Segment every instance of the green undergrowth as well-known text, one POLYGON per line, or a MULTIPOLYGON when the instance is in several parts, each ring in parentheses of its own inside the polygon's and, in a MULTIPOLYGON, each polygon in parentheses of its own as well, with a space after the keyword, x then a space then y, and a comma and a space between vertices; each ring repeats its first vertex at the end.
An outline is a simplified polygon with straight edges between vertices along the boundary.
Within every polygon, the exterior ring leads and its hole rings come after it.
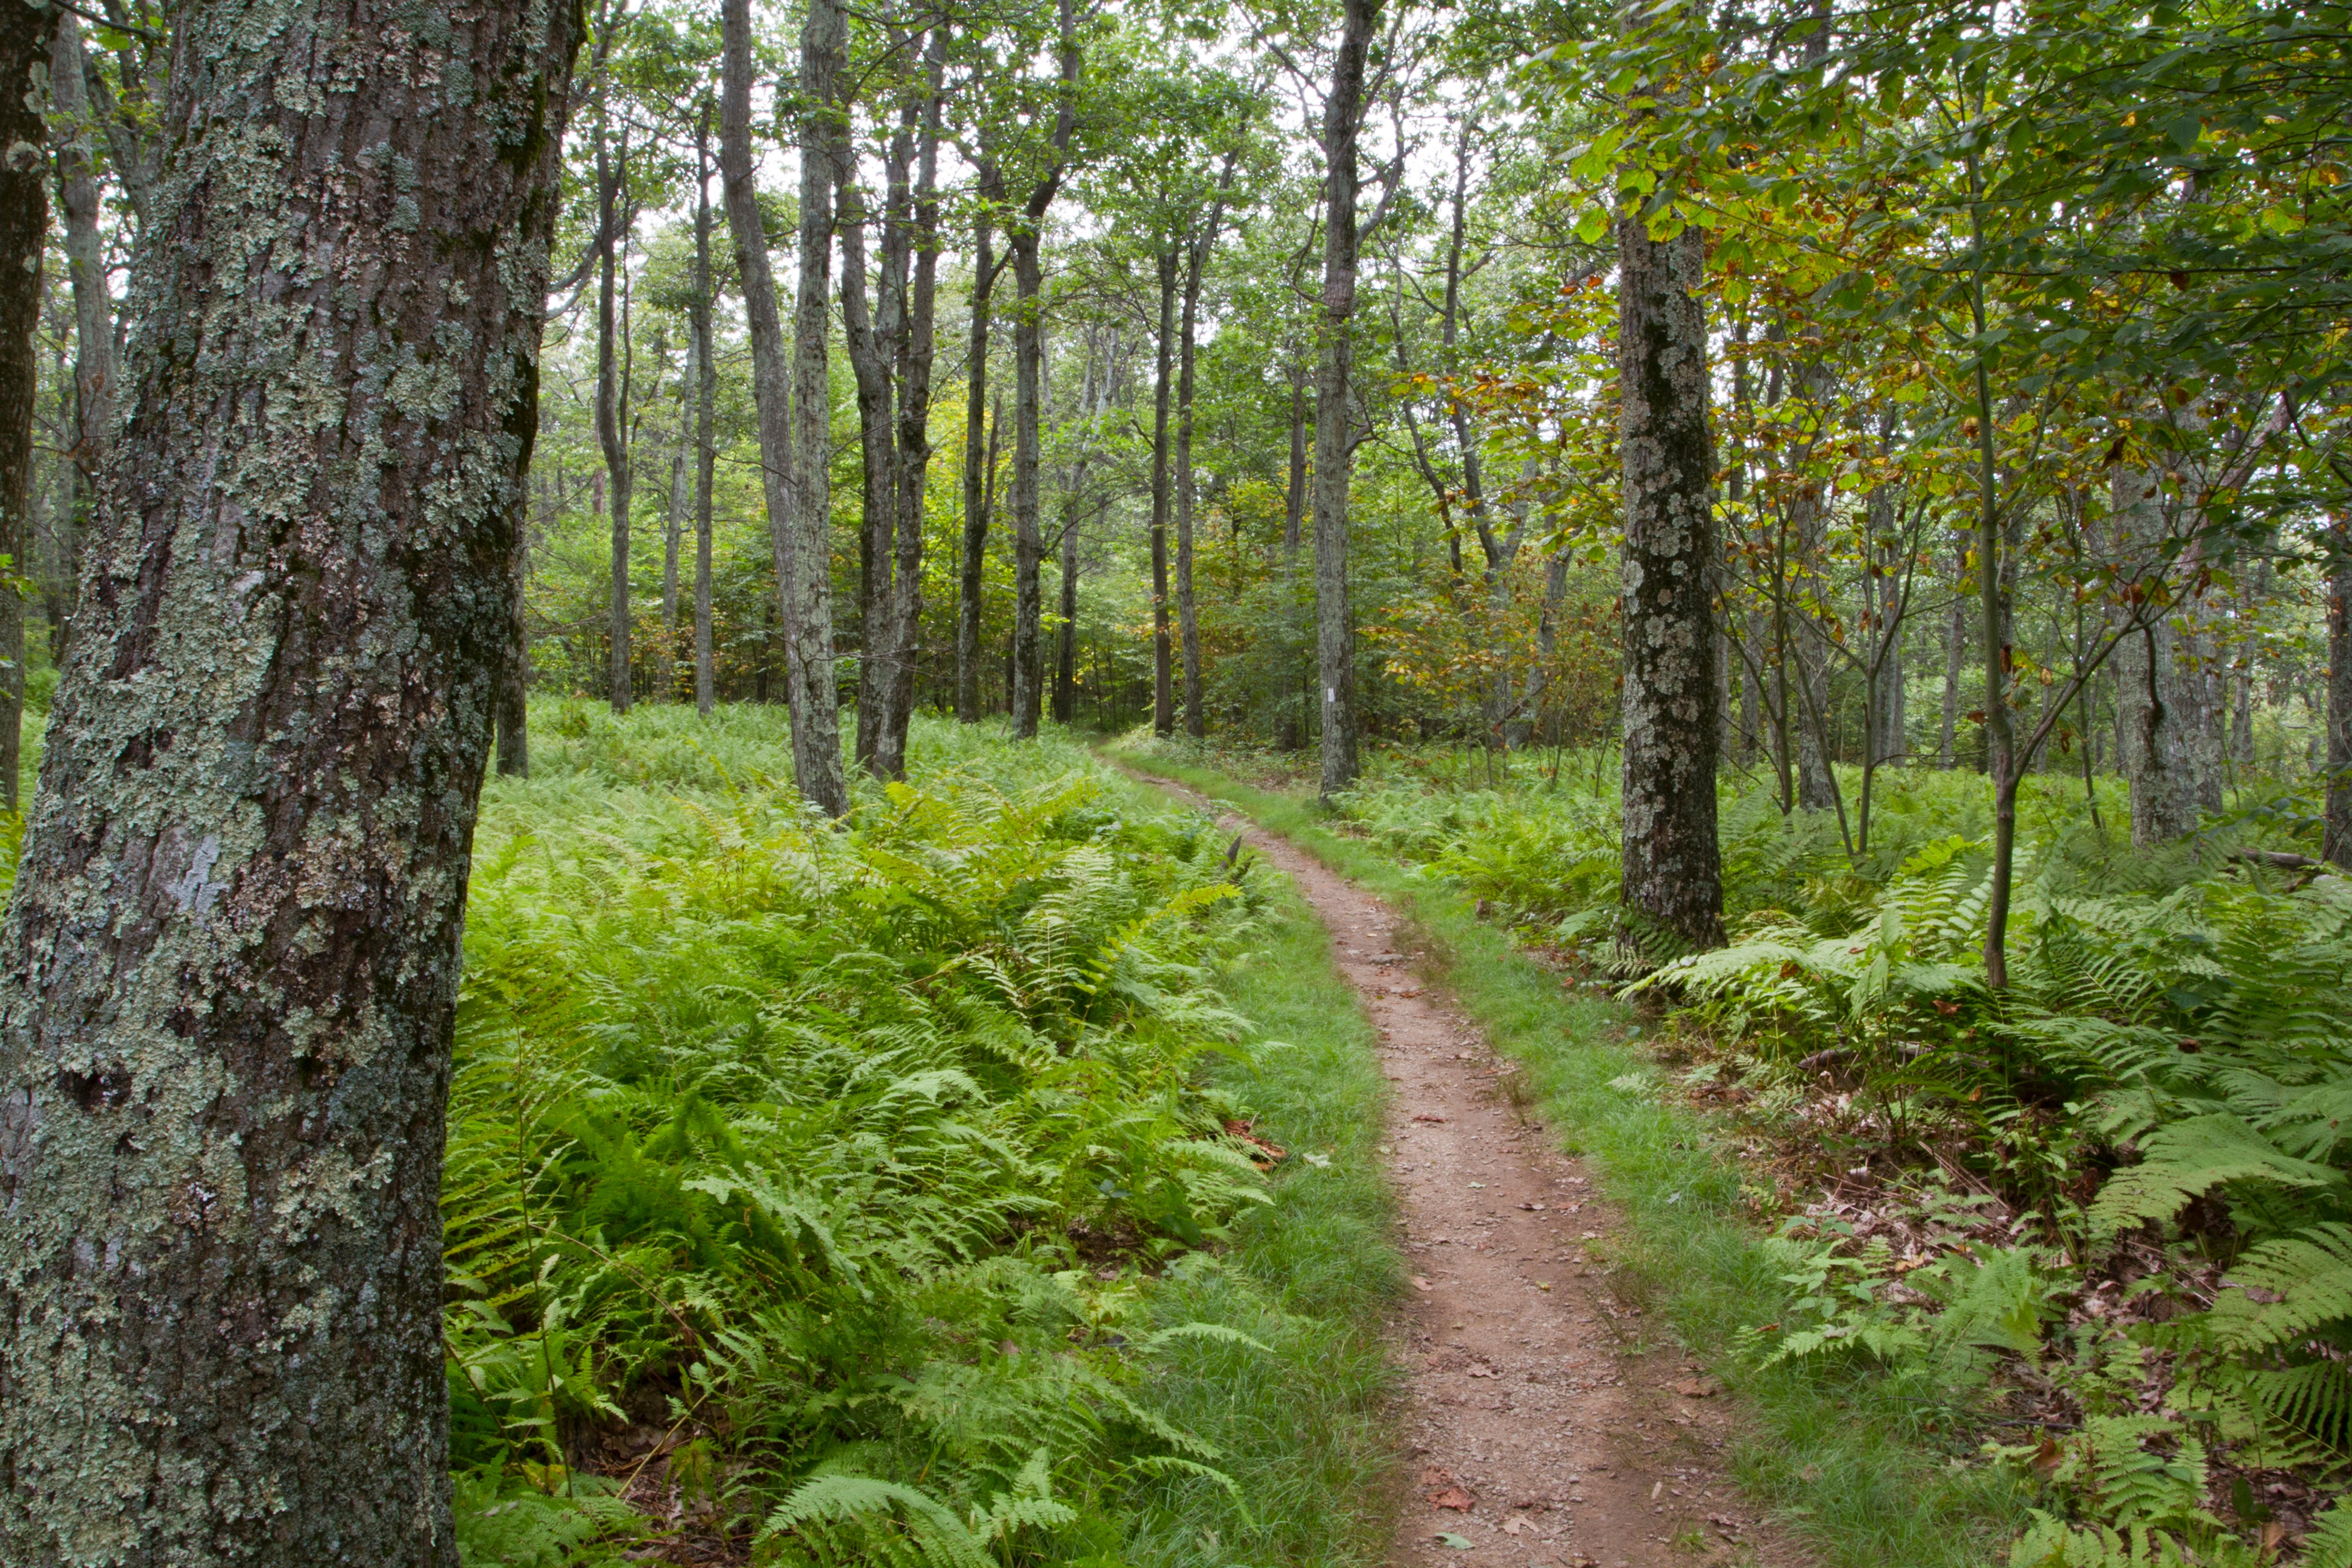
POLYGON ((848 817, 828 825, 799 806, 779 710, 648 709, 622 720, 580 703, 533 708, 533 775, 486 789, 469 909, 445 1189, 452 1424, 460 1551, 468 1564, 548 1565, 674 1547, 693 1560, 749 1548, 755 1563, 1356 1565, 1381 1553, 1390 1377, 1378 1328, 1399 1274, 1382 1184, 1369 1153, 1381 1087, 1363 1027, 1297 899, 1265 869, 1228 865, 1214 832, 1059 738, 1016 746, 993 731, 919 723, 907 785, 860 784, 848 817))
POLYGON ((1136 764, 1231 805, 1388 900, 1412 921, 1447 987, 1503 1054, 1518 1062, 1569 1151, 1586 1157, 1629 1222, 1611 1259, 1623 1267, 1620 1289, 1646 1295, 1680 1341, 1720 1374, 1745 1413, 1731 1458, 1742 1483, 1803 1540, 1824 1568, 1955 1568, 2005 1560, 2008 1542, 2029 1522, 2028 1498, 2009 1475, 1947 1445, 1934 1408, 1856 1364, 1760 1366, 1738 1353, 1740 1330, 1774 1319, 1791 1302, 1786 1265, 1747 1215, 1741 1166, 1705 1120, 1660 1090, 1660 1068, 1641 1046, 1642 1023, 1616 1000, 1563 991, 1560 977, 1516 948, 1506 932, 1477 918, 1468 895, 1407 868, 1362 838, 1335 831, 1332 815, 1298 798, 1255 788, 1215 770, 1157 750, 1132 757, 1136 764))

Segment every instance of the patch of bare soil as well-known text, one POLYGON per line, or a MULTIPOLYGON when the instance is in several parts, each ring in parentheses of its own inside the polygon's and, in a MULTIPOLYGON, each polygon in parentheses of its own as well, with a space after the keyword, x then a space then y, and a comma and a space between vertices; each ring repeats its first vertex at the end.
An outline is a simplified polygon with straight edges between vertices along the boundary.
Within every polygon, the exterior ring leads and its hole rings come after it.
MULTIPOLYGON (((1394 1562, 1400 1565, 1558 1564, 1569 1568, 1687 1568, 1699 1563, 1796 1568, 1806 1560, 1759 1521, 1725 1472, 1722 1457, 1732 1422, 1715 1382, 1650 1329, 1642 1305, 1621 1299, 1601 1258, 1622 1221, 1595 1194, 1589 1175, 1509 1094, 1509 1069, 1472 1022, 1427 986, 1393 914, 1382 902, 1277 837, 1249 827, 1246 842, 1293 879, 1331 933, 1339 969, 1361 994, 1394 1089, 1387 1144, 1414 1286, 1399 1324, 1399 1357, 1408 1373, 1405 1476, 1394 1562)), ((1212 810, 1199 796, 1156 777, 1149 782, 1212 810)))

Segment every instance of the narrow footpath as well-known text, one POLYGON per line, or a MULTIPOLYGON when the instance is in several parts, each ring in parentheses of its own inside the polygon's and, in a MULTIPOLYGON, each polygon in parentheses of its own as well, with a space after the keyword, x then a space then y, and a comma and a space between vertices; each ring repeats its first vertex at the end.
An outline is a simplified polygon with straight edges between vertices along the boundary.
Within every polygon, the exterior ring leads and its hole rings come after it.
MULTIPOLYGON (((1571 1568, 1688 1568, 1696 1563, 1799 1568, 1805 1558, 1759 1522, 1723 1468, 1730 1421, 1713 1379, 1675 1355, 1665 1329, 1613 1291, 1604 1257, 1621 1221, 1595 1194, 1587 1172, 1510 1093, 1510 1065, 1493 1052, 1477 1026, 1425 985, 1399 919, 1384 903, 1286 842, 1230 814, 1220 821, 1293 880, 1331 934, 1336 962, 1377 1027, 1392 1096, 1386 1144, 1414 1288, 1399 1323, 1399 1360, 1408 1373, 1405 1477, 1393 1562, 1400 1565, 1557 1564, 1571 1568)), ((1139 773, 1156 787, 1213 814, 1217 805, 1169 780, 1139 773)))

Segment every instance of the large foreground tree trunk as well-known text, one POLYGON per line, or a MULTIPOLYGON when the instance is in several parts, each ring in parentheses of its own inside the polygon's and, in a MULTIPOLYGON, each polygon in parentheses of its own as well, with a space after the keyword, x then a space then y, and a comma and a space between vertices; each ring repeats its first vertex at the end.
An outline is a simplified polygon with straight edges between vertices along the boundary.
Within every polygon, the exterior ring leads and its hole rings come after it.
POLYGON ((1315 432, 1314 519, 1318 661, 1322 700, 1320 796, 1326 801, 1352 786, 1360 771, 1353 634, 1347 586, 1349 507, 1353 447, 1349 416, 1353 355, 1352 331, 1360 238, 1357 213, 1360 176, 1357 161, 1368 55, 1381 0, 1343 0, 1343 26, 1321 132, 1327 164, 1324 264, 1315 432))
POLYGON ((1618 350, 1622 409, 1622 481, 1623 497, 1622 896, 1630 938, 1708 948, 1722 942, 1720 862, 1717 834, 1714 623, 1709 568, 1716 556, 1705 318, 1697 292, 1703 281, 1702 235, 1695 226, 1664 242, 1652 240, 1641 215, 1617 223, 1619 284, 1618 350))
POLYGON ((132 273, 126 419, 94 511, 84 625, 60 689, 0 966, 0 1557, 11 1565, 336 1563, 452 1568, 438 1189, 466 883, 494 679, 508 639, 517 496, 536 426, 539 339, 577 10, 548 2, 416 9, 379 0, 289 0, 259 28, 246 4, 193 4, 174 14, 176 72, 163 113, 167 154, 132 273))
MULTIPOLYGON (((599 224, 595 243, 598 268, 597 360, 594 424, 609 481, 611 506, 611 579, 608 609, 609 696, 613 711, 625 714, 632 702, 632 612, 630 599, 631 510, 634 474, 627 380, 625 327, 618 321, 617 247, 625 222, 626 145, 625 137, 616 167, 608 142, 604 85, 597 89, 594 158, 599 224)), ((614 25, 608 9, 599 30, 614 25)))

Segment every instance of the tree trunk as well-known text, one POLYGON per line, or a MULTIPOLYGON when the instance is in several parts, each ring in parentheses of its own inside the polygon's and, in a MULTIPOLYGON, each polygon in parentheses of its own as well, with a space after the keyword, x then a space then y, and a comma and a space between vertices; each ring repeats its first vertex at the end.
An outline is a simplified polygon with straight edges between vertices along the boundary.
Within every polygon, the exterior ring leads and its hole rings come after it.
POLYGON ((676 636, 677 627, 679 561, 684 521, 691 505, 689 451, 692 439, 695 395, 698 378, 694 341, 689 333, 679 388, 677 437, 672 455, 672 470, 665 519, 665 542, 661 610, 663 638, 657 652, 653 698, 656 702, 667 703, 676 698, 676 636))
POLYGON ((893 657, 887 642, 895 518, 891 494, 896 476, 892 340, 900 324, 904 295, 904 157, 895 146, 885 154, 888 184, 877 299, 870 302, 865 233, 868 216, 864 194, 855 176, 845 128, 836 124, 826 130, 830 159, 844 176, 839 185, 841 261, 840 293, 845 344, 854 380, 860 436, 859 621, 860 654, 853 758, 859 766, 872 768, 879 730, 887 723, 887 683, 880 676, 880 664, 893 657))
POLYGON ((2330 552, 2327 595, 2327 661, 2326 706, 2325 805, 2322 858, 2338 866, 2352 870, 2352 518, 2337 516, 2327 531, 2330 552))
MULTIPOLYGON (((787 688, 796 784, 804 798, 833 816, 846 809, 846 787, 840 764, 835 699, 831 675, 829 530, 823 529, 823 475, 817 476, 819 545, 812 588, 804 592, 795 571, 803 552, 797 537, 807 496, 795 480, 792 366, 785 352, 776 289, 757 199, 750 145, 751 28, 748 0, 726 0, 722 7, 723 58, 719 159, 728 226, 738 268, 752 361, 763 489, 777 586, 777 605, 786 647, 787 688), (818 624, 804 632, 822 653, 822 680, 803 684, 795 659, 802 629, 794 619, 814 598, 818 624)), ((827 403, 823 376, 823 258, 817 277, 816 451, 823 465, 827 403)), ((803 249, 813 215, 803 207, 803 249)), ((821 172, 814 174, 824 206, 821 172)), ((804 191, 812 177, 804 169, 804 191)))
MULTIPOLYGON (((1304 651, 1305 639, 1297 614, 1297 564, 1307 492, 1306 369, 1295 363, 1290 373, 1289 462, 1286 487, 1282 571, 1282 638, 1276 663, 1274 731, 1279 750, 1301 751, 1307 743, 1307 706, 1294 708, 1290 700, 1297 665, 1304 651)), ((1302 699, 1306 696, 1304 683, 1298 683, 1302 699)))
POLYGON ((984 552, 989 523, 986 491, 989 466, 986 455, 987 372, 992 293, 999 266, 992 255, 992 211, 983 200, 975 217, 974 279, 970 306, 971 333, 967 376, 966 423, 962 481, 963 521, 958 607, 956 712, 961 722, 974 723, 982 718, 980 644, 984 552))
POLYGON ((898 339, 898 425, 893 500, 896 530, 891 592, 887 603, 891 657, 886 670, 887 720, 878 736, 875 769, 881 777, 904 779, 920 648, 926 490, 932 449, 929 432, 936 343, 937 260, 939 249, 938 151, 943 106, 947 36, 944 26, 933 29, 927 58, 925 99, 917 132, 911 233, 912 261, 904 329, 898 339))
POLYGON ((1016 416, 1012 492, 1015 552, 1015 612, 1012 650, 1012 701, 1014 739, 1031 739, 1037 734, 1042 709, 1042 562, 1044 552, 1040 510, 1041 414, 1044 381, 1040 237, 1034 229, 1009 237, 1017 293, 1014 331, 1016 416))
POLYGON ((795 302, 792 399, 793 428, 792 510, 780 580, 782 625, 796 773, 803 794, 832 817, 847 810, 847 786, 841 760, 833 617, 827 303, 834 215, 832 193, 848 174, 833 156, 835 125, 846 116, 837 88, 848 45, 844 0, 811 0, 803 32, 801 68, 799 271, 795 302))
POLYGON ((1314 508, 1318 677, 1322 689, 1319 796, 1327 803, 1353 785, 1360 769, 1352 624, 1347 587, 1349 496, 1353 446, 1349 423, 1353 353, 1352 329, 1358 267, 1358 142, 1363 113, 1367 60, 1381 0, 1343 0, 1343 33, 1334 57, 1332 90, 1326 102, 1322 131, 1326 164, 1324 277, 1320 305, 1320 355, 1317 390, 1314 508))
MULTIPOLYGON (((84 496, 92 494, 111 447, 116 416, 115 351, 104 247, 99 229, 100 195, 91 147, 96 134, 84 86, 88 65, 77 19, 59 12, 50 61, 51 99, 58 121, 58 184, 75 314, 73 457, 77 487, 84 496)), ((70 646, 70 622, 79 608, 80 514, 68 496, 59 529, 63 615, 52 617, 52 657, 61 665, 70 646)))
MULTIPOLYGON (((0 1559, 9 1563, 337 1563, 452 1568, 438 1191, 465 891, 494 682, 509 637, 514 524, 536 421, 538 348, 577 13, 568 5, 441 11, 420 31, 413 6, 291 0, 258 28, 247 5, 193 4, 173 13, 175 73, 158 138, 170 150, 131 273, 128 412, 92 517, 90 595, 60 690, 0 966, 0 1559)), ((48 58, 45 25, 33 49, 12 49, 3 102, 23 102, 25 65, 48 58)))
POLYGON ((1076 701, 1076 632, 1078 560, 1076 517, 1076 503, 1074 498, 1061 531, 1058 605, 1060 622, 1056 634, 1057 656, 1052 710, 1055 721, 1066 725, 1074 721, 1076 701))
MULTIPOLYGON (((1965 595, 1955 595, 1946 632, 1946 661, 1939 724, 1939 767, 1949 771, 1957 765, 1956 742, 1958 698, 1968 621, 1968 607, 1965 595)), ((1962 569, 1965 574, 1965 546, 1961 547, 1962 569)))
POLYGON ((1170 438, 1178 259, 1172 239, 1158 259, 1159 300, 1155 379, 1155 403, 1151 466, 1151 508, 1150 537, 1153 595, 1154 733, 1161 737, 1171 735, 1175 728, 1168 530, 1170 506, 1170 438))
MULTIPOLYGON (((2159 615, 2138 633, 2126 636, 2114 655, 2117 685, 2119 767, 2130 789, 2132 843, 2145 846, 2182 837, 2195 830, 2199 816, 2172 618, 2159 615)), ((2118 544, 2126 554, 2155 552, 2163 533, 2155 479, 2144 470, 2118 466, 2109 477, 2118 544)))
POLYGON ((713 486, 715 479, 715 405, 718 378, 713 351, 714 284, 710 253, 712 216, 708 186, 710 171, 709 150, 711 107, 706 99, 698 121, 696 136, 697 182, 693 292, 689 310, 697 369, 695 437, 696 463, 695 691, 698 712, 708 717, 715 707, 715 668, 712 615, 713 486))
MULTIPOLYGON (((1184 726, 1188 735, 1197 740, 1204 736, 1205 719, 1199 626, 1194 591, 1192 528, 1196 496, 1192 460, 1197 323, 1205 268, 1223 225, 1223 201, 1222 194, 1212 205, 1202 230, 1187 247, 1179 331, 1174 478, 1177 531, 1176 583, 1183 682, 1184 726)), ((1228 161, 1223 178, 1230 183, 1234 165, 1228 161)))
POLYGON ((496 770, 500 776, 529 777, 528 707, 530 646, 525 589, 529 574, 529 508, 522 486, 518 484, 515 502, 514 540, 511 597, 507 638, 498 672, 492 710, 496 770))
POLYGON ((1651 951, 1721 944, 1721 879, 1717 827, 1714 637, 1709 569, 1716 557, 1706 325, 1700 299, 1704 260, 1702 231, 1689 226, 1670 241, 1654 241, 1638 213, 1618 221, 1619 311, 1618 324, 1623 507, 1622 890, 1627 938, 1651 951))
POLYGON ((1015 526, 1016 605, 1012 650, 1011 701, 1014 739, 1034 738, 1041 715, 1043 674, 1040 645, 1042 541, 1039 510, 1040 418, 1044 379, 1040 248, 1045 217, 1065 178, 1067 150, 1076 127, 1075 94, 1081 61, 1073 0, 1058 0, 1058 107, 1050 142, 1051 163, 1032 190, 1008 238, 1015 277, 1017 302, 1014 332, 1016 372, 1016 418, 1012 501, 1015 526))
MULTIPOLYGON (((616 342, 616 253, 625 191, 626 137, 621 145, 621 168, 614 167, 609 146, 604 85, 597 92, 594 158, 599 224, 595 243, 598 273, 597 363, 594 423, 610 484, 612 570, 608 626, 610 701, 614 713, 627 713, 632 700, 631 616, 629 571, 633 471, 623 346, 616 342)), ((615 25, 607 5, 601 26, 615 25)))
MULTIPOLYGON (((39 391, 38 357, 34 338, 44 294, 42 268, 48 226, 47 173, 37 150, 47 140, 38 106, 53 47, 57 12, 27 10, 0 24, 0 147, 26 149, 0 161, 0 550, 15 574, 23 574, 36 531, 32 525, 34 415, 39 391)), ((19 806, 25 658, 25 598, 11 586, 0 585, 0 805, 12 812, 19 806)))

